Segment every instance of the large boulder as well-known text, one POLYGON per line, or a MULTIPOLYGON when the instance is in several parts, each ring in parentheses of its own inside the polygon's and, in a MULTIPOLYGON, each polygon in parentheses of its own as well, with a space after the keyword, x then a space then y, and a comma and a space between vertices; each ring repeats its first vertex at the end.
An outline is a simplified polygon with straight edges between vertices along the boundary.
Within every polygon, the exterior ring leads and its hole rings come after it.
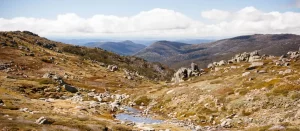
POLYGON ((178 70, 174 75, 173 80, 176 84, 177 83, 181 82, 187 79, 188 77, 188 69, 183 67, 179 69, 178 70))
POLYGON ((227 64, 228 63, 224 60, 222 60, 216 64, 218 65, 216 66, 223 66, 227 64))
POLYGON ((182 67, 179 69, 177 71, 174 75, 172 79, 173 82, 178 83, 186 80, 191 77, 198 76, 200 75, 200 70, 198 66, 196 65, 198 64, 192 63, 191 64, 191 68, 186 68, 182 67))
POLYGON ((216 66, 212 63, 208 64, 207 68, 214 68, 216 66))
POLYGON ((66 91, 73 93, 79 92, 78 91, 78 89, 70 85, 66 84, 64 84, 63 87, 66 91))
POLYGON ((110 104, 111 110, 113 112, 117 111, 119 108, 121 104, 119 103, 121 102, 115 101, 114 102, 110 104))
POLYGON ((259 55, 258 51, 253 51, 255 52, 251 52, 249 57, 248 62, 253 62, 261 60, 261 56, 259 55))
POLYGON ((294 59, 299 57, 300 55, 300 53, 297 51, 293 52, 291 51, 286 54, 289 55, 291 59, 294 59))
POLYGON ((191 65, 191 70, 194 72, 199 72, 199 70, 198 65, 192 62, 191 65))

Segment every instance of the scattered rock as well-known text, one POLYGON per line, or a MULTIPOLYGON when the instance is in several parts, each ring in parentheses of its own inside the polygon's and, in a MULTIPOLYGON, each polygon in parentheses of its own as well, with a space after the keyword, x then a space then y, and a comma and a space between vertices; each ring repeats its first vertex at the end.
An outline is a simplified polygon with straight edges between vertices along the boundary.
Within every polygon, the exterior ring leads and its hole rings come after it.
POLYGON ((75 94, 74 96, 70 98, 71 100, 75 102, 79 102, 83 101, 83 97, 81 95, 75 94))
POLYGON ((145 77, 138 74, 140 73, 136 72, 132 72, 126 69, 124 69, 124 78, 131 80, 135 79, 136 78, 143 78, 145 77))
POLYGON ((11 67, 12 65, 12 63, 3 63, 5 64, 0 64, 0 70, 5 70, 11 67))
POLYGON ((265 64, 262 62, 252 62, 250 66, 249 65, 250 69, 252 67, 256 67, 263 66, 265 64))
POLYGON ((287 69, 284 71, 279 71, 280 76, 281 75, 284 75, 292 73, 294 71, 291 69, 287 69))
POLYGON ((265 70, 261 70, 256 73, 264 74, 262 73, 267 73, 267 71, 265 70))
POLYGON ((47 118, 43 116, 41 117, 38 119, 37 119, 35 123, 40 124, 50 124, 50 122, 46 119, 47 118))
POLYGON ((55 49, 56 45, 57 44, 47 43, 41 42, 37 40, 35 43, 36 44, 45 48, 52 50, 57 50, 55 49))
POLYGON ((120 102, 116 101, 110 104, 111 110, 113 112, 117 111, 118 110, 120 106, 120 102))
POLYGON ((232 119, 227 119, 221 122, 221 127, 227 128, 231 128, 232 127, 231 120, 232 119))
POLYGON ((244 72, 242 75, 243 77, 249 75, 251 73, 249 72, 244 72))
POLYGON ((285 131, 286 128, 283 126, 279 125, 275 125, 271 127, 267 130, 270 131, 285 131))
POLYGON ((114 65, 108 65, 107 69, 112 72, 117 71, 118 70, 118 66, 114 65))

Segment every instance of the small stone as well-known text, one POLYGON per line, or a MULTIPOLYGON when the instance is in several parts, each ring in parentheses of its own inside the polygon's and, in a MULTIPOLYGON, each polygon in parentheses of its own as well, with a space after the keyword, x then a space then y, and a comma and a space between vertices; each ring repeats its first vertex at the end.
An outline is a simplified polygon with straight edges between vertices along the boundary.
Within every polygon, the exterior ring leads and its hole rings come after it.
POLYGON ((40 124, 47 124, 48 123, 47 119, 43 116, 41 117, 37 120, 36 121, 35 123, 40 124))
POLYGON ((269 131, 284 131, 286 128, 283 126, 279 125, 276 125, 272 126, 270 129, 269 127, 269 131))
POLYGON ((2 99, 0 99, 0 106, 4 105, 4 103, 2 99))
POLYGON ((242 74, 243 77, 249 75, 250 73, 251 72, 246 72, 242 74))

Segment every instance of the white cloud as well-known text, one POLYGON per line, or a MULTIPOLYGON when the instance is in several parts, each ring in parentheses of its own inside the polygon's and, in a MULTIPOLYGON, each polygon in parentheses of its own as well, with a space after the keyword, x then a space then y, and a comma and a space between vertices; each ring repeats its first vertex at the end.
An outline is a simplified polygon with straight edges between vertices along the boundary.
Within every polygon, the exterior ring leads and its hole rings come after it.
POLYGON ((225 20, 230 16, 230 12, 226 11, 219 10, 215 9, 211 9, 213 10, 205 11, 201 12, 201 16, 207 19, 216 20, 225 20))
POLYGON ((238 11, 232 12, 213 9, 208 11, 204 11, 200 14, 204 19, 213 20, 213 23, 205 23, 198 20, 194 20, 181 13, 172 10, 164 9, 155 9, 148 11, 143 11, 136 15, 127 17, 123 17, 99 14, 89 18, 84 18, 72 13, 58 15, 56 19, 44 19, 20 17, 9 19, 0 18, 0 31, 21 30, 28 30, 36 33, 42 36, 80 37, 212 37, 221 37, 260 33, 289 33, 300 34, 300 13, 294 12, 286 12, 282 13, 278 12, 264 12, 252 7, 247 7, 238 11))

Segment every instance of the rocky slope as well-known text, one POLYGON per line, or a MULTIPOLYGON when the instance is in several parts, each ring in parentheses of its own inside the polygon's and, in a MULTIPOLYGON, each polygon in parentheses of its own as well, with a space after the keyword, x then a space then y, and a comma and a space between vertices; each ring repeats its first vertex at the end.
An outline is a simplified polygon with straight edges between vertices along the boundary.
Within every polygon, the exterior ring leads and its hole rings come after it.
MULTIPOLYGON (((152 80, 164 80, 172 71, 158 64, 150 63, 135 57, 123 57, 113 53, 96 48, 90 48, 68 45, 61 43, 48 40, 28 31, 17 32, 0 32, 0 129, 5 130, 107 130, 124 130, 141 129, 130 122, 120 123, 120 121, 114 118, 117 113, 125 110, 121 106, 126 105, 128 101, 135 101, 133 95, 141 90, 150 90, 158 86, 158 83, 152 80)), ((160 129, 173 128, 166 124, 165 127, 160 127, 160 129)))
POLYGON ((202 44, 192 45, 185 44, 181 43, 162 41, 155 43, 137 53, 136 56, 143 58, 150 61, 158 61, 169 66, 174 68, 178 68, 182 66, 186 66, 190 63, 193 62, 197 63, 200 67, 205 67, 207 64, 212 62, 230 58, 234 55, 238 53, 247 52, 255 50, 258 50, 258 52, 263 52, 266 54, 279 56, 284 54, 289 51, 293 51, 298 50, 300 43, 300 36, 296 35, 289 34, 285 34, 265 35, 259 34, 257 35, 241 36, 233 38, 221 40, 214 42, 202 44))
POLYGON ((111 51, 118 54, 123 55, 132 55, 145 48, 146 46, 141 44, 137 44, 131 41, 127 40, 128 41, 116 42, 91 42, 84 45, 84 46, 91 47, 97 47, 101 48, 105 50, 111 51))
POLYGON ((300 112, 299 108, 300 104, 300 88, 299 84, 300 80, 300 51, 292 51, 280 57, 259 54, 256 50, 254 52, 232 55, 232 59, 216 62, 207 68, 198 70, 198 75, 190 75, 189 70, 193 71, 195 64, 191 64, 191 68, 180 68, 174 75, 174 83, 167 85, 156 92, 152 92, 148 99, 154 103, 151 107, 152 111, 163 114, 166 118, 170 119, 169 123, 175 123, 178 125, 186 126, 195 130, 244 130, 248 131, 267 130, 277 131, 278 130, 300 130, 300 112))
MULTIPOLYGON (((265 52, 258 51, 244 52, 231 55, 228 59, 218 60, 213 60, 209 66, 201 69, 196 63, 192 63, 188 68, 183 67, 173 74, 173 82, 165 82, 169 69, 134 57, 124 57, 96 48, 90 48, 68 45, 48 40, 30 32, 0 32, 0 129, 5 130, 92 130, 96 131, 101 130, 125 131, 130 130, 152 130, 177 131, 194 130, 201 131, 244 130, 248 131, 267 130, 282 130, 293 131, 300 130, 300 85, 300 51, 294 51, 286 53, 280 57, 269 55, 264 55, 265 52), (132 122, 138 118, 151 118, 163 121, 159 123, 148 124, 141 122, 132 122), (118 118, 124 114, 130 116, 122 120, 118 118)), ((179 49, 186 48, 181 44, 177 44, 172 48, 179 49)))

